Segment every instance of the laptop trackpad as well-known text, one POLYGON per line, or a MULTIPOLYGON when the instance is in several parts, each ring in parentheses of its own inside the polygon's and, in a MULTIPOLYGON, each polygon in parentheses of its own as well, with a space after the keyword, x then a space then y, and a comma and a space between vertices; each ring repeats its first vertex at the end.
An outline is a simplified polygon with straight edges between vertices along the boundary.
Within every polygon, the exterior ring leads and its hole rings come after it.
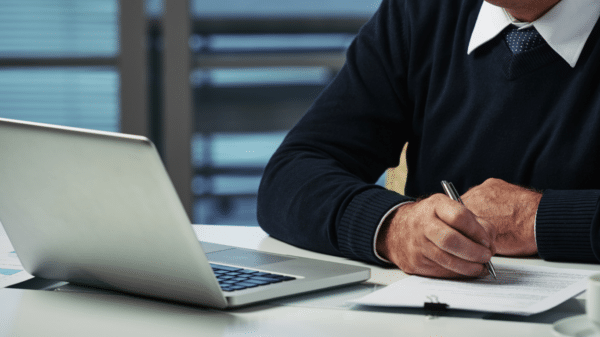
POLYGON ((230 249, 206 254, 210 262, 229 264, 244 267, 257 267, 263 265, 281 262, 293 259, 288 257, 263 253, 256 251, 248 251, 248 250, 233 248, 235 249, 230 249))

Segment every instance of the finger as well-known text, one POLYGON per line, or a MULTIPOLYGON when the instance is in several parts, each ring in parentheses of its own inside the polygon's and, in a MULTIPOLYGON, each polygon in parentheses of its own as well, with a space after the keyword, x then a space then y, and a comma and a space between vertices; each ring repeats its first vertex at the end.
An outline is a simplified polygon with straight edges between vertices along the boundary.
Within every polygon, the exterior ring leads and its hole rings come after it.
POLYGON ((477 221, 477 217, 462 204, 449 198, 445 201, 447 202, 439 203, 435 209, 436 216, 451 227, 458 231, 473 241, 490 249, 493 241, 486 229, 477 221))
POLYGON ((489 221, 483 218, 477 217, 476 216, 476 221, 484 228, 490 237, 491 239, 491 244, 489 248, 493 257, 496 254, 497 250, 496 245, 496 241, 497 231, 495 226, 489 221))
POLYGON ((462 259, 439 248, 432 243, 430 243, 430 247, 423 252, 425 257, 442 268, 462 276, 475 277, 481 276, 486 269, 482 263, 473 262, 462 259))
MULTIPOLYGON (((447 279, 451 278, 455 279, 469 277, 463 274, 445 268, 434 261, 424 256, 422 256, 420 265, 416 267, 409 270, 402 270, 408 274, 412 274, 430 277, 447 279)), ((479 274, 475 276, 480 276, 479 274)))
POLYGON ((477 243, 466 237, 463 234, 439 219, 433 219, 425 229, 425 237, 438 248, 460 259, 481 264, 487 262, 491 259, 492 253, 490 249, 477 243))

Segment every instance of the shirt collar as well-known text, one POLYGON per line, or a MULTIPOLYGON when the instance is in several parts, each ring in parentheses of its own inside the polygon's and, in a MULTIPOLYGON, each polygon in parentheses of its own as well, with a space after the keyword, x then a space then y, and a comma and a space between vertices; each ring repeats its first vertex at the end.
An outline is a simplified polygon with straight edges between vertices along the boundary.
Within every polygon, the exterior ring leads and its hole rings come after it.
MULTIPOLYGON (((600 15, 600 0, 561 0, 547 13, 532 23, 532 24, 552 49, 558 53, 570 66, 574 67, 588 38, 600 15)), ((468 48, 468 55, 477 48, 495 37, 512 22, 502 8, 484 1, 479 13, 468 48)))

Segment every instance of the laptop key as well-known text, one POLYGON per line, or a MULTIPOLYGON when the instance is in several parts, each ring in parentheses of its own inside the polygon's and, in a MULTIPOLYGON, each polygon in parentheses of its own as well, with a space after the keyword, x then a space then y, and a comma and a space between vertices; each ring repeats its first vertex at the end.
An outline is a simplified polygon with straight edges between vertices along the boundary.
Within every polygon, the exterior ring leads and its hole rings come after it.
POLYGON ((258 286, 258 284, 246 282, 236 283, 237 286, 241 286, 249 288, 258 286))
POLYGON ((272 274, 264 272, 259 272, 254 275, 259 276, 271 276, 275 274, 272 274))
POLYGON ((227 266, 226 265, 222 265, 210 264, 213 269, 217 269, 229 271, 238 271, 243 270, 243 268, 227 266))
POLYGON ((233 287, 229 287, 227 291, 233 291, 245 289, 247 287, 239 286, 231 286, 233 287))
POLYGON ((223 291, 233 291, 256 287, 295 279, 295 278, 289 276, 273 274, 265 272, 260 272, 255 270, 211 264, 211 266, 223 291))
POLYGON ((250 283, 254 283, 258 285, 264 285, 272 283, 268 281, 263 281, 252 279, 250 279, 245 282, 250 283))
POLYGON ((229 280, 225 280, 223 281, 219 281, 220 284, 234 284, 238 283, 237 281, 229 280))
POLYGON ((267 281, 272 283, 277 282, 281 282, 282 280, 278 278, 268 277, 255 277, 252 279, 262 281, 267 281))

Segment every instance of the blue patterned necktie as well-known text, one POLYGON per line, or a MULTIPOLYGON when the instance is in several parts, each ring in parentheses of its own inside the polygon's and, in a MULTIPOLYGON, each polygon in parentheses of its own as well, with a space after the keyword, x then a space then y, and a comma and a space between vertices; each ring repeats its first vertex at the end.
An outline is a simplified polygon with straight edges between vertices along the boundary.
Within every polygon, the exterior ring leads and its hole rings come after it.
POLYGON ((519 30, 517 26, 511 25, 510 27, 503 31, 503 36, 508 46, 512 52, 515 55, 534 48, 539 46, 545 43, 544 39, 541 36, 533 26, 523 29, 519 30))

